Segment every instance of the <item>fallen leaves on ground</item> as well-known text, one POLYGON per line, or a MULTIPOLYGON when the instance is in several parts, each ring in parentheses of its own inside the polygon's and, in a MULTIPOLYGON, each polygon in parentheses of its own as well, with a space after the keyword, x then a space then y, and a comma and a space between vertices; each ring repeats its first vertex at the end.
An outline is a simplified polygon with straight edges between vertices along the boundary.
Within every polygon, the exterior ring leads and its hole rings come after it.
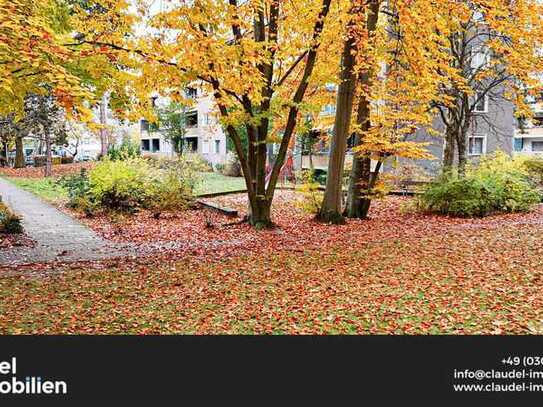
POLYGON ((10 234, 0 233, 0 250, 5 250, 18 247, 34 247, 35 243, 34 241, 24 234, 10 234))
MULTIPOLYGON (((181 238, 193 244, 179 250, 158 252, 154 256, 75 265, 36 265, 0 280, 0 333, 11 333, 296 333, 491 334, 543 333, 543 207, 528 214, 501 215, 482 219, 460 219, 405 213, 400 209, 407 199, 395 197, 375 204, 369 221, 349 221, 346 226, 324 225, 301 213, 293 204, 295 192, 280 192, 274 214, 278 229, 258 232, 245 225, 219 226, 232 220, 205 210, 189 212, 178 217, 155 222, 145 212, 124 223, 123 234, 111 235, 117 241, 174 241, 181 238), (205 229, 205 222, 214 216, 215 228, 205 229)), ((222 204, 243 210, 245 203, 243 195, 220 198, 222 204)), ((111 233, 110 225, 101 225, 103 235, 111 233)))
MULTIPOLYGON (((29 167, 22 168, 0 167, 0 175, 8 177, 37 178, 44 178, 44 167, 35 167, 27 166, 29 167)), ((89 170, 96 164, 92 162, 83 162, 81 163, 55 165, 52 167, 53 171, 53 177, 59 177, 79 173, 83 168, 89 170)))

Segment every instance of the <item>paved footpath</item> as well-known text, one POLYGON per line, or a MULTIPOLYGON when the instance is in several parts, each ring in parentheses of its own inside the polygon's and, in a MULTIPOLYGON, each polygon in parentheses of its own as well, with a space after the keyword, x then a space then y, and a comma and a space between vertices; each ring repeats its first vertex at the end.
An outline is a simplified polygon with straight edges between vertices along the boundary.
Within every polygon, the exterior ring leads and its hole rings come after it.
POLYGON ((0 178, 0 195, 4 203, 23 218, 23 224, 26 234, 37 243, 34 248, 19 247, 0 251, 0 266, 19 265, 31 263, 37 263, 57 261, 67 262, 74 261, 98 260, 122 256, 124 250, 105 240, 76 220, 64 214, 54 207, 46 203, 29 192, 23 191, 4 179, 0 178))

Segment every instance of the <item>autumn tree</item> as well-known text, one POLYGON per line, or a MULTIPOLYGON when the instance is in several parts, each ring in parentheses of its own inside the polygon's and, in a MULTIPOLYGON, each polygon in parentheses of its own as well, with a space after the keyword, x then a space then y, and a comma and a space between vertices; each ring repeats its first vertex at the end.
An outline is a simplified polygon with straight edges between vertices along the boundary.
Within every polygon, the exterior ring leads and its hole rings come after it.
POLYGON ((24 128, 26 136, 34 139, 40 142, 44 146, 46 158, 46 162, 44 168, 44 176, 48 177, 52 176, 52 145, 63 145, 67 144, 67 125, 65 112, 52 95, 41 95, 31 94, 26 97, 25 102, 25 113, 20 125, 24 128))
POLYGON ((477 125, 483 124, 498 135, 500 130, 492 122, 496 119, 485 114, 487 107, 507 103, 516 106, 518 115, 530 114, 524 99, 526 93, 538 92, 541 86, 537 75, 541 72, 541 55, 540 51, 542 26, 541 11, 541 3, 535 0, 521 0, 513 2, 505 0, 485 1, 474 0, 462 2, 450 1, 443 3, 443 15, 447 17, 448 33, 444 46, 450 57, 449 66, 439 70, 442 80, 436 100, 432 103, 432 107, 439 115, 444 127, 445 140, 444 171, 450 171, 457 156, 459 174, 464 174, 467 161, 468 137, 477 125))
POLYGON ((343 219, 342 212, 342 184, 346 148, 347 150, 347 140, 350 135, 350 128, 356 82, 356 59, 358 36, 356 29, 358 19, 365 14, 365 1, 354 0, 349 13, 351 17, 347 23, 341 60, 341 68, 337 96, 335 121, 330 151, 329 161, 325 194, 318 218, 323 221, 335 223, 342 223, 343 219))
POLYGON ((27 133, 26 132, 24 126, 21 125, 20 121, 16 119, 16 118, 14 113, 1 117, 0 118, 0 134, 3 144, 3 152, 6 156, 6 165, 8 161, 7 156, 10 146, 15 145, 16 151, 14 166, 16 168, 23 168, 25 164, 23 146, 23 139, 27 133))
POLYGON ((179 156, 183 154, 186 131, 186 121, 185 117, 186 113, 186 107, 178 103, 170 103, 168 106, 158 109, 157 115, 158 119, 158 126, 163 133, 165 138, 172 146, 175 153, 179 156))
MULTIPOLYGON (((367 60, 358 73, 357 82, 357 87, 359 91, 358 98, 358 105, 356 111, 356 123, 359 130, 354 132, 354 137, 353 144, 355 148, 362 145, 364 134, 369 131, 371 127, 370 116, 370 90, 372 89, 375 78, 375 73, 380 68, 376 65, 375 44, 377 27, 381 13, 381 0, 369 0, 365 23, 366 27, 365 32, 367 36, 365 47, 364 57, 367 60)), ((344 215, 350 218, 365 218, 369 210, 369 203, 368 194, 369 190, 372 186, 371 159, 369 155, 355 154, 353 158, 353 162, 350 174, 346 207, 344 211, 344 215)))
POLYGON ((62 45, 64 38, 62 32, 66 28, 62 27, 63 13, 63 5, 61 1, 45 0, 0 0, 0 98, 2 102, 0 109, 0 114, 22 113, 25 97, 31 93, 44 93, 43 85, 47 84, 62 103, 73 104, 74 100, 83 98, 88 95, 79 86, 79 79, 69 71, 66 66, 72 55, 69 49, 62 45))
POLYGON ((160 12, 152 14, 144 1, 137 2, 137 14, 132 14, 126 2, 100 1, 104 8, 111 10, 107 17, 83 32, 86 36, 79 41, 80 46, 103 47, 116 52, 120 59, 138 61, 140 73, 139 92, 142 100, 147 99, 150 88, 175 101, 182 100, 181 90, 188 84, 196 83, 213 98, 228 136, 232 141, 240 161, 248 192, 250 207, 249 222, 262 228, 272 223, 270 212, 278 178, 298 123, 300 110, 315 72, 323 45, 332 39, 337 18, 342 9, 339 2, 332 8, 332 0, 304 0, 293 2, 274 0, 222 1, 198 0, 193 2, 170 3, 160 12), (282 129, 279 150, 270 174, 266 174, 267 148, 271 122, 282 129), (243 151, 240 135, 236 129, 242 124, 247 132, 248 144, 247 153, 243 151), (139 37, 132 28, 137 21, 148 28, 139 37))
MULTIPOLYGON (((356 56, 352 71, 355 76, 355 102, 351 107, 356 109, 351 128, 354 141, 353 166, 350 177, 347 204, 345 210, 341 204, 341 187, 339 183, 328 184, 322 212, 328 212, 327 220, 338 223, 343 222, 343 216, 366 218, 379 174, 385 162, 393 157, 416 158, 426 157, 424 145, 408 140, 417 128, 429 127, 433 118, 427 106, 435 95, 438 81, 434 66, 447 62, 446 55, 441 49, 439 40, 432 35, 441 21, 433 14, 440 7, 431 1, 421 0, 417 2, 401 0, 387 2, 372 0, 365 3, 351 19, 351 27, 347 26, 355 40, 356 56)), ((343 174, 343 166, 330 165, 328 176, 339 180, 343 174)), ((346 148, 345 144, 333 143, 331 156, 344 157, 346 148)), ((338 92, 338 106, 340 97, 338 92)))

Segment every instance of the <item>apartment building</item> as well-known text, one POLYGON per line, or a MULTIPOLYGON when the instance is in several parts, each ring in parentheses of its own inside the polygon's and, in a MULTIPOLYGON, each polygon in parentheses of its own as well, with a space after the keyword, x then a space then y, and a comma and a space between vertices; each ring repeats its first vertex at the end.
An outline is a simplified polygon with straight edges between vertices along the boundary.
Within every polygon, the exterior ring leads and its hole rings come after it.
MULTIPOLYGON (((186 97, 191 99, 195 102, 183 112, 185 123, 185 134, 183 146, 184 150, 199 154, 207 161, 213 165, 226 163, 227 157, 227 143, 226 136, 216 116, 216 111, 212 96, 205 94, 200 89, 189 88, 185 90, 186 97)), ((140 120, 141 153, 147 153, 170 157, 175 155, 174 148, 165 135, 164 130, 157 126, 152 124, 145 120, 140 120)), ((154 103, 158 107, 164 107, 168 102, 167 100, 156 98, 154 103)))
POLYGON ((515 154, 522 154, 538 156, 543 156, 543 94, 539 99, 535 99, 531 102, 534 113, 533 119, 518 121, 518 125, 516 126, 514 138, 514 150, 515 154))

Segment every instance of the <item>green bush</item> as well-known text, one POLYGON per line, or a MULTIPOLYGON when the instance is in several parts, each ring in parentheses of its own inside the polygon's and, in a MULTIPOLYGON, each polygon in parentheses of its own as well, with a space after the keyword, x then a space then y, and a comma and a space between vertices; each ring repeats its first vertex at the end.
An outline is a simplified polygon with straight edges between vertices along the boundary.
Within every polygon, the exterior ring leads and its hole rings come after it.
POLYGON ((539 158, 529 158, 524 160, 523 164, 532 179, 541 187, 543 187, 543 159, 539 158))
POLYGON ((127 160, 115 161, 105 159, 89 172, 89 193, 92 201, 98 205, 106 209, 131 212, 145 206, 151 198, 152 190, 151 186, 155 176, 155 172, 154 168, 150 166, 146 160, 139 158, 125 159, 127 160))
POLYGON ((420 210, 447 215, 462 217, 481 217, 500 212, 516 212, 529 211, 533 206, 541 201, 541 196, 535 187, 527 172, 521 165, 503 154, 499 153, 493 156, 482 159, 479 165, 470 167, 465 178, 454 175, 443 177, 427 187, 417 202, 417 206, 420 210))
POLYGON ((187 163, 194 171, 201 172, 213 172, 213 166, 206 160, 200 155, 195 153, 185 153, 180 157, 172 161, 180 160, 187 163))
POLYGON ((225 175, 224 174, 226 168, 226 165, 224 164, 216 164, 215 167, 215 172, 225 175))
POLYGON ((23 232, 22 219, 18 216, 13 213, 6 205, 0 202, 0 232, 10 234, 18 234, 23 232))
POLYGON ((202 168, 197 164, 188 160, 184 157, 180 157, 176 159, 162 160, 157 163, 159 170, 155 175, 151 189, 151 198, 148 205, 155 213, 155 217, 159 217, 162 212, 167 211, 178 211, 187 209, 193 201, 194 191, 197 185, 200 181, 199 173, 202 168))
POLYGON ((113 161, 106 158, 88 172, 84 170, 79 174, 62 178, 59 182, 68 192, 70 206, 91 215, 99 209, 132 213, 142 208, 153 210, 157 218, 164 211, 184 210, 189 207, 193 198, 193 192, 199 180, 198 174, 193 163, 183 159, 150 161, 142 158, 136 158, 118 161, 113 161))
POLYGON ((303 170, 300 176, 302 183, 297 189, 302 194, 303 198, 296 203, 296 206, 303 210, 305 212, 312 214, 316 214, 321 210, 324 193, 320 189, 320 184, 315 179, 314 171, 308 170, 303 170))
POLYGON ((112 161, 120 161, 127 160, 140 157, 141 155, 140 145, 132 140, 127 139, 122 142, 121 146, 111 146, 107 153, 107 158, 112 161))
POLYGON ((90 182, 87 170, 83 168, 80 173, 66 176, 61 178, 58 182, 68 193, 68 206, 72 208, 81 210, 88 215, 92 214, 95 207, 96 206, 90 195, 90 182))

